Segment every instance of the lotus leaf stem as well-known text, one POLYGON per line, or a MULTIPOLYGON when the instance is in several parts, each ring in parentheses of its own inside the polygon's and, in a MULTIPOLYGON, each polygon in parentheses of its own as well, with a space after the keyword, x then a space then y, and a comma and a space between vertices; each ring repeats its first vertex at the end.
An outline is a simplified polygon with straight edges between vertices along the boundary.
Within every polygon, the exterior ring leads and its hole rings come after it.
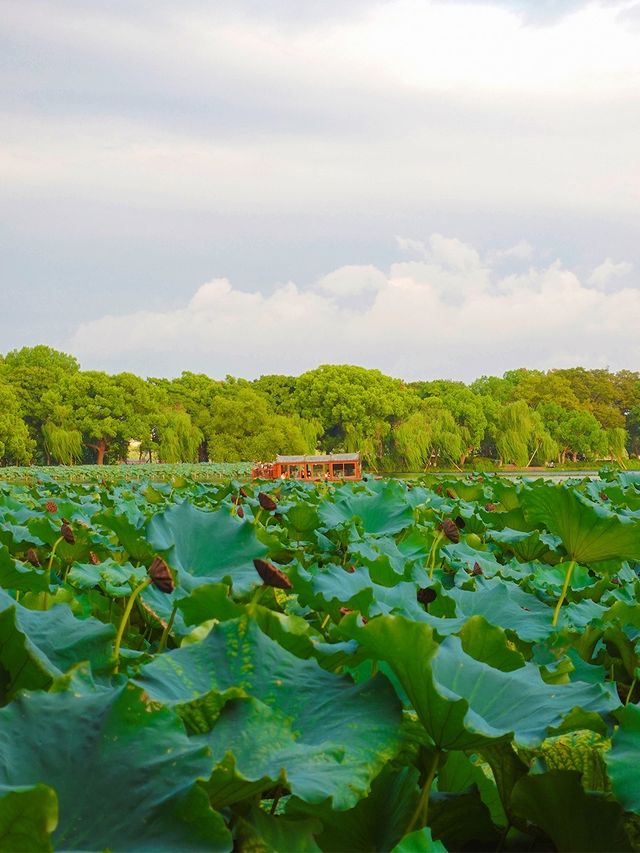
POLYGON ((559 599, 556 605, 551 626, 555 627, 557 624, 562 604, 564 603, 569 586, 574 567, 575 567, 576 561, 572 560, 569 564, 565 572, 565 576, 562 591, 559 599))
POLYGON ((444 536, 444 534, 441 530, 435 538, 432 544, 431 549, 429 553, 427 564, 429 568, 429 578, 432 579, 435 567, 437 549, 444 536))
POLYGON ((625 708, 630 702, 633 691, 635 688, 637 682, 637 678, 634 678, 629 689, 626 699, 625 704, 625 708))
POLYGON ((173 607, 168 621, 163 630, 158 648, 158 653, 162 652, 165 649, 168 637, 173 625, 177 611, 178 603, 176 602, 173 607))
POLYGON ((148 586, 152 583, 151 577, 147 577, 137 586, 134 589, 129 597, 120 622, 116 636, 114 646, 114 656, 115 660, 114 669, 114 674, 118 673, 119 663, 120 648, 124 632, 130 616, 135 601, 140 593, 148 586))
POLYGON ((429 796, 437 770, 440 756, 440 750, 435 748, 428 770, 428 774, 415 810, 404 834, 406 835, 412 832, 418 823, 421 827, 428 825, 429 796))
POLYGON ((49 588, 51 581, 51 574, 53 562, 59 544, 63 541, 64 537, 60 536, 55 542, 52 548, 47 566, 46 573, 47 588, 44 593, 43 602, 43 609, 46 610, 48 605, 48 598, 49 588))

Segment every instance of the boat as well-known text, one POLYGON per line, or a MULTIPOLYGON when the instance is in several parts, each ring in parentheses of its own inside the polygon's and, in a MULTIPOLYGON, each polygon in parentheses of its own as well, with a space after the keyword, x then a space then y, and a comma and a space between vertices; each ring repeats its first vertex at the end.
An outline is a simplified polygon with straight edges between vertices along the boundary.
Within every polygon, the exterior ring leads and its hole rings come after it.
POLYGON ((261 462, 256 464, 252 471, 252 478, 257 479, 285 479, 319 481, 361 480, 362 476, 360 453, 337 453, 335 454, 305 455, 292 456, 288 455, 277 455, 274 462, 261 462))

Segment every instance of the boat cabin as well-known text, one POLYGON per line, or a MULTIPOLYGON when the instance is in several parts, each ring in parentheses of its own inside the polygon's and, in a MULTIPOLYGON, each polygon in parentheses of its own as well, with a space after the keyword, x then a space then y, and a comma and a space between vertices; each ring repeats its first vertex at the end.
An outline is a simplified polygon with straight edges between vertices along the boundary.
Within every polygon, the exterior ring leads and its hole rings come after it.
POLYGON ((251 473, 254 479, 287 479, 321 481, 358 480, 362 477, 360 453, 340 453, 338 454, 290 456, 277 455, 275 462, 257 464, 251 473))

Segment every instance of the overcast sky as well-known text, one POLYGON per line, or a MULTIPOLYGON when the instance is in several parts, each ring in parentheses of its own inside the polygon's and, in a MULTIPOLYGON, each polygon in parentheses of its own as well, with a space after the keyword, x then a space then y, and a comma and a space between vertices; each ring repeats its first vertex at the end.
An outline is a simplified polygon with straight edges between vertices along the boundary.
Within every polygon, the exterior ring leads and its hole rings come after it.
POLYGON ((2 0, 0 19, 0 351, 43 342, 76 354, 85 368, 174 376, 186 368, 215 376, 296 373, 327 362, 357 363, 408 379, 445 377, 465 379, 518 367, 588 366, 640 370, 640 2, 634 0, 210 0, 2 0))

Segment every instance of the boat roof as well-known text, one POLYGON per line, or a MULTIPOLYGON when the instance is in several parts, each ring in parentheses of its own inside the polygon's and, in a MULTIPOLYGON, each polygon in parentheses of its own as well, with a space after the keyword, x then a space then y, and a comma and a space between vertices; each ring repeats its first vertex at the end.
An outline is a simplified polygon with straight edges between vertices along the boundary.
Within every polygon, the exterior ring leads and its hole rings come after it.
POLYGON ((312 455, 301 455, 293 456, 277 455, 276 462, 281 463, 302 463, 306 464, 336 462, 356 462, 360 460, 360 453, 338 453, 336 454, 312 455))

